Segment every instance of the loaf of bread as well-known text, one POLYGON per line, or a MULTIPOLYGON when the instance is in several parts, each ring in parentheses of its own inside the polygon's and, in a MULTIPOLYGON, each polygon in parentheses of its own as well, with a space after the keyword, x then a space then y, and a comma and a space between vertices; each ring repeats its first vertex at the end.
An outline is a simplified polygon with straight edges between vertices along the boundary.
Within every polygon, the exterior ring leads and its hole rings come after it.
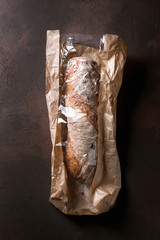
POLYGON ((68 171, 74 178, 86 179, 90 174, 96 166, 97 160, 97 138, 98 134, 97 117, 98 100, 99 80, 99 72, 98 68, 97 63, 89 58, 85 57, 75 57, 70 59, 67 65, 66 72, 66 98, 67 120, 67 126, 68 130, 67 137, 66 150, 66 154, 65 158, 68 171))

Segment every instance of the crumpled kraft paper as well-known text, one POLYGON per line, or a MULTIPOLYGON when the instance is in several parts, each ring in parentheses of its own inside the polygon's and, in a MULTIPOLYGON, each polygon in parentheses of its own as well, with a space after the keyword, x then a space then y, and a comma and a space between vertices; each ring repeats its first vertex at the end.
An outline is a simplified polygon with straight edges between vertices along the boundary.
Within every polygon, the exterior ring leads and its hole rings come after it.
POLYGON ((74 44, 70 42, 61 44, 59 30, 49 30, 47 33, 46 56, 46 98, 48 110, 51 137, 53 148, 52 147, 51 164, 52 165, 51 172, 51 183, 50 202, 57 208, 66 214, 79 215, 96 215, 107 211, 114 206, 118 194, 121 187, 121 178, 120 165, 116 145, 116 108, 117 96, 122 82, 123 70, 126 58, 126 46, 122 39, 115 35, 107 34, 103 36, 104 49, 101 50, 82 45, 74 44), (78 180, 74 180, 68 176, 64 159, 65 156, 62 145, 55 144, 57 143, 63 142, 63 138, 61 129, 62 125, 58 124, 59 104, 59 98, 61 94, 60 86, 62 66, 61 65, 62 50, 67 51, 67 59, 76 56, 88 57, 97 62, 100 68, 101 75, 100 80, 98 116, 98 157, 96 170, 92 181, 82 183, 78 180))

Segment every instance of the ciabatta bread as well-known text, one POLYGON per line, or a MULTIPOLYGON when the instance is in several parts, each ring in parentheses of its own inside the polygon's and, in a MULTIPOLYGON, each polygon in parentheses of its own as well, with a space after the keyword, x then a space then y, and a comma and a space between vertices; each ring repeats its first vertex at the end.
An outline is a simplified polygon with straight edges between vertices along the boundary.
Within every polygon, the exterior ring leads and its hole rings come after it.
POLYGON ((76 57, 69 60, 66 71, 66 98, 67 120, 67 125, 68 129, 66 149, 66 164, 69 172, 73 177, 86 179, 95 168, 97 160, 97 139, 98 133, 97 118, 98 98, 99 72, 98 68, 97 63, 86 57, 76 57))

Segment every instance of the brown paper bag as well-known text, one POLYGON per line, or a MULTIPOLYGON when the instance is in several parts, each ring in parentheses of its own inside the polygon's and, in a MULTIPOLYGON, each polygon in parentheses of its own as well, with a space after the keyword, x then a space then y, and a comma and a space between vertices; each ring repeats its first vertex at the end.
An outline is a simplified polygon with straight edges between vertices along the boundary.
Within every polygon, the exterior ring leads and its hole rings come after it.
POLYGON ((61 43, 59 30, 47 31, 46 58, 46 97, 49 117, 51 138, 53 147, 51 159, 52 163, 51 176, 51 185, 50 202, 65 214, 82 215, 96 215, 107 211, 114 206, 118 194, 121 187, 121 178, 120 165, 116 147, 116 142, 115 138, 116 134, 116 106, 117 96, 122 82, 123 70, 126 58, 126 45, 118 36, 107 34, 103 36, 104 49, 102 50, 83 45, 75 44, 69 39, 69 41, 61 43), (99 104, 98 107, 98 145, 97 149, 98 153, 97 161, 97 165, 95 170, 91 177, 84 181, 71 177, 67 171, 65 161, 65 155, 66 131, 67 120, 63 115, 65 111, 65 106, 61 102, 63 96, 65 96, 65 89, 63 89, 65 82, 64 73, 66 65, 69 59, 76 56, 77 57, 88 57, 98 64, 100 71, 99 104))

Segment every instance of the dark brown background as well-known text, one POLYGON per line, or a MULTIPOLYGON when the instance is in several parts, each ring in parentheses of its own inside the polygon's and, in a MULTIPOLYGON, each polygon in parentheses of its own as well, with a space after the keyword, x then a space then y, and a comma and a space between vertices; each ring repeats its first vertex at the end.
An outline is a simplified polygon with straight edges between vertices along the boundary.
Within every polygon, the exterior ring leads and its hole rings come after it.
POLYGON ((160 163, 160 31, 160 11, 158 1, 123 0, 119 1, 107 0, 83 0, 79 1, 73 0, 66 1, 62 0, 0 0, 0 240, 28 240, 73 239, 80 240, 84 239, 114 240, 151 239, 156 240, 160 239, 160 193, 159 189, 160 163), (119 35, 123 38, 128 46, 128 56, 125 68, 123 84, 118 98, 117 115, 117 143, 122 172, 122 182, 123 186, 117 201, 117 205, 108 213, 94 217, 84 216, 80 217, 72 216, 66 216, 54 208, 48 201, 50 189, 50 163, 51 145, 45 96, 45 55, 46 33, 47 29, 60 29, 63 34, 70 33, 78 33, 102 35, 104 33, 111 33, 119 35))

